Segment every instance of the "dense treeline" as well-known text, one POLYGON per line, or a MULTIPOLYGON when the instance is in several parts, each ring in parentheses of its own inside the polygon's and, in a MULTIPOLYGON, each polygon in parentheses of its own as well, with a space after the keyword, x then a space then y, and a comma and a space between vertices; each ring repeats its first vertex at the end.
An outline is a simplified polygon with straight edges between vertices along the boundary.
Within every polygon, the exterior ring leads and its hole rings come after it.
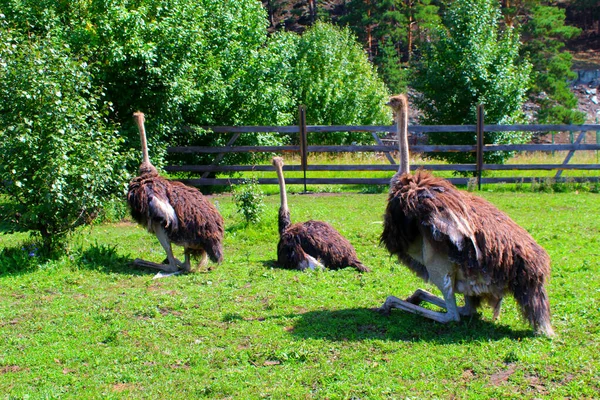
MULTIPOLYGON (((436 0, 297 0, 269 0, 262 2, 268 11, 271 32, 283 29, 300 32, 319 18, 329 20, 338 25, 350 27, 362 44, 370 58, 378 67, 380 73, 392 91, 399 92, 413 85, 411 68, 421 55, 423 49, 431 43, 433 31, 447 25, 441 22, 455 1, 447 2, 436 0)), ((498 1, 502 18, 499 22, 501 30, 516 29, 522 42, 521 56, 533 64, 532 79, 528 94, 531 99, 540 104, 540 111, 536 117, 542 123, 583 123, 584 115, 576 110, 577 102, 567 85, 567 79, 575 77, 571 71, 571 56, 563 50, 565 41, 580 38, 600 37, 600 5, 597 1, 583 0, 571 0, 560 3, 560 7, 553 2, 533 0, 498 1)))
MULTIPOLYGON (((564 79, 569 74, 570 58, 562 50, 564 40, 579 34, 579 29, 566 27, 564 10, 523 0, 503 7, 494 0, 458 0, 444 4, 433 0, 350 0, 342 2, 309 0, 304 14, 301 2, 241 0, 6 0, 0 4, 0 222, 3 230, 34 230, 49 249, 76 227, 94 219, 111 199, 120 198, 139 161, 139 140, 130 115, 137 110, 145 112, 153 162, 159 166, 165 163, 206 163, 206 156, 167 156, 165 149, 171 145, 224 145, 230 137, 202 130, 205 125, 286 125, 296 123, 298 104, 306 105, 308 124, 363 125, 391 123, 391 115, 385 104, 389 94, 413 86, 420 94, 413 102, 423 110, 424 123, 472 123, 477 102, 486 104, 489 122, 519 122, 526 93, 535 98, 543 91, 541 121, 580 122, 564 79), (294 21, 305 24, 302 35, 290 30, 269 31, 269 26, 283 20, 285 12, 298 13, 294 21), (323 4, 337 9, 335 13, 327 12, 323 4)), ((369 134, 343 133, 310 136, 311 141, 330 144, 360 143, 371 139, 369 134)), ((256 135, 241 135, 236 144, 279 145, 298 138, 269 133, 256 135)), ((229 155, 222 162, 251 162, 257 155, 229 155)), ((499 135, 492 140, 499 143, 522 141, 523 137, 499 135)), ((497 162, 505 155, 489 154, 497 162)))

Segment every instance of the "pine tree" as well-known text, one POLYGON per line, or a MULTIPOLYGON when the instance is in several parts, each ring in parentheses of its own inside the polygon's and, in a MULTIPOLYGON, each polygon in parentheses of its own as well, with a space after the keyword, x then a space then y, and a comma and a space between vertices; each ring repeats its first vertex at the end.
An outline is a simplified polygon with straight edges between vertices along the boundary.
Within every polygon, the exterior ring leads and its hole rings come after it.
POLYGON ((564 50, 564 41, 577 36, 581 31, 577 28, 565 25, 565 11, 556 7, 538 5, 531 8, 529 20, 523 26, 523 32, 531 38, 523 45, 523 53, 529 58, 533 65, 533 83, 531 95, 537 97, 541 107, 537 117, 539 121, 545 123, 554 123, 577 124, 585 122, 585 114, 577 110, 577 100, 575 96, 570 90, 568 80, 577 77, 571 69, 572 65, 572 56, 564 50))

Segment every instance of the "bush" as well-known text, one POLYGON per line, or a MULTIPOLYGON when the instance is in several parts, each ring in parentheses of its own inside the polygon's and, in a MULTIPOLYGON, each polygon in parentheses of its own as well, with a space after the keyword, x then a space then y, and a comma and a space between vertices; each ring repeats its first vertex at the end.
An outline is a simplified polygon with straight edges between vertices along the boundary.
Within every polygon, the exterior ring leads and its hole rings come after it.
MULTIPOLYGON (((294 63, 294 92, 299 104, 305 105, 307 123, 313 125, 375 125, 391 123, 391 112, 385 104, 388 100, 389 94, 382 80, 378 77, 373 65, 369 62, 366 54, 347 28, 341 29, 327 23, 317 23, 303 34, 299 41, 297 51, 298 56, 294 63)), ((338 132, 336 133, 312 133, 308 136, 309 144, 338 144, 369 143, 373 140, 371 134, 359 132, 338 132)))
POLYGON ((0 32, 0 58, 2 65, 0 72, 0 130, 2 138, 0 145, 0 194, 5 194, 8 200, 0 214, 4 224, 8 224, 13 230, 30 230, 40 235, 45 249, 55 248, 63 243, 66 235, 80 225, 91 222, 98 214, 106 201, 124 193, 124 159, 117 152, 121 142, 114 128, 106 119, 111 105, 102 100, 102 94, 93 87, 91 75, 87 63, 72 56, 69 48, 52 36, 39 38, 32 34, 28 37, 7 29, 5 20, 0 32))
POLYGON ((234 193, 233 197, 238 213, 242 214, 247 224, 248 223, 256 223, 260 222, 262 214, 265 208, 263 191, 259 187, 258 182, 254 179, 247 180, 243 183, 234 187, 234 193))

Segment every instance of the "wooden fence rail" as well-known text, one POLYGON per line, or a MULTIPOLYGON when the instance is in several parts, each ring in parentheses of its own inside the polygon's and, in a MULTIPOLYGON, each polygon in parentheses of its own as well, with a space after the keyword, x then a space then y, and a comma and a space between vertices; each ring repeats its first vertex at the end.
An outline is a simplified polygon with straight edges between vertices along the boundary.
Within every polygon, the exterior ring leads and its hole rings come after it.
MULTIPOLYGON (((231 153, 262 152, 275 153, 291 152, 300 154, 301 165, 285 165, 283 170, 303 172, 303 178, 285 178, 288 184, 310 184, 389 184, 389 178, 311 178, 306 175, 308 171, 397 171, 397 166, 392 155, 397 149, 393 142, 387 146, 376 133, 396 132, 396 125, 368 126, 352 126, 342 125, 334 126, 306 125, 304 108, 300 106, 299 111, 299 126, 221 126, 205 127, 215 133, 233 133, 226 146, 214 147, 189 146, 167 148, 168 153, 195 154, 217 154, 211 165, 196 165, 168 166, 164 169, 170 172, 202 173, 202 178, 181 180, 185 183, 196 186, 237 184, 244 180, 235 178, 209 178, 210 173, 223 173, 257 171, 270 171, 274 168, 269 165, 224 165, 220 164, 225 155, 231 153), (391 164, 365 165, 308 165, 308 154, 320 152, 383 152, 391 164), (307 135, 316 132, 371 132, 377 145, 352 145, 332 146, 307 144, 307 135), (295 133, 299 134, 299 145, 276 146, 234 146, 241 133, 263 133, 261 132, 295 133)), ((561 174, 563 170, 600 170, 600 164, 568 164, 576 150, 600 150, 600 143, 592 144, 582 143, 582 139, 587 131, 600 131, 600 124, 572 125, 484 125, 483 107, 478 107, 478 120, 476 125, 439 125, 435 126, 417 125, 409 126, 409 133, 423 134, 444 132, 453 133, 473 133, 477 135, 477 145, 410 145, 411 152, 475 152, 477 162, 473 164, 456 164, 412 165, 413 170, 422 167, 436 171, 449 171, 474 172, 478 183, 517 182, 531 182, 535 177, 493 178, 481 177, 484 170, 557 170, 555 178, 562 181, 561 174), (579 132, 578 139, 569 144, 532 144, 510 145, 484 144, 484 136, 486 132, 506 132, 509 131, 546 132, 579 132), (483 153, 491 151, 511 151, 546 152, 569 151, 562 164, 484 164, 483 153)), ((257 181, 261 184, 277 184, 276 178, 264 178, 257 181)), ((470 178, 449 178, 454 184, 466 184, 470 178)), ((599 177, 571 178, 575 181, 600 181, 599 177)))

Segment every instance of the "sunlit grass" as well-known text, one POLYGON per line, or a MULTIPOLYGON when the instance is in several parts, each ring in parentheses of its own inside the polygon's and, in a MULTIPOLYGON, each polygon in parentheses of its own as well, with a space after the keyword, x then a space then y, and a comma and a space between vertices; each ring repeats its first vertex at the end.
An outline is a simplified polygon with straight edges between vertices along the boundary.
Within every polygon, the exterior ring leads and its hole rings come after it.
POLYGON ((20 250, 28 238, 21 235, 0 235, 0 296, 0 335, 4 340, 0 356, 0 392, 3 398, 180 398, 301 398, 305 399, 470 398, 597 398, 600 393, 600 358, 598 349, 600 289, 597 277, 600 272, 600 208, 597 193, 491 193, 483 190, 482 194, 527 229, 552 257, 553 269, 548 288, 557 338, 551 340, 535 336, 519 316, 514 300, 506 298, 500 319, 492 322, 490 309, 479 317, 444 326, 398 310, 386 318, 370 310, 382 304, 387 295, 409 296, 419 286, 435 292, 435 288, 417 279, 378 245, 386 194, 289 195, 292 220, 322 219, 331 223, 353 243, 361 260, 374 271, 362 275, 353 270, 303 272, 279 269, 274 263, 276 256, 278 195, 266 196, 267 208, 261 223, 246 226, 228 194, 211 197, 225 218, 225 261, 193 274, 152 281, 153 272, 130 267, 130 261, 138 257, 159 262, 165 257, 159 242, 142 227, 126 221, 81 229, 73 236, 66 254, 50 261, 20 250))

